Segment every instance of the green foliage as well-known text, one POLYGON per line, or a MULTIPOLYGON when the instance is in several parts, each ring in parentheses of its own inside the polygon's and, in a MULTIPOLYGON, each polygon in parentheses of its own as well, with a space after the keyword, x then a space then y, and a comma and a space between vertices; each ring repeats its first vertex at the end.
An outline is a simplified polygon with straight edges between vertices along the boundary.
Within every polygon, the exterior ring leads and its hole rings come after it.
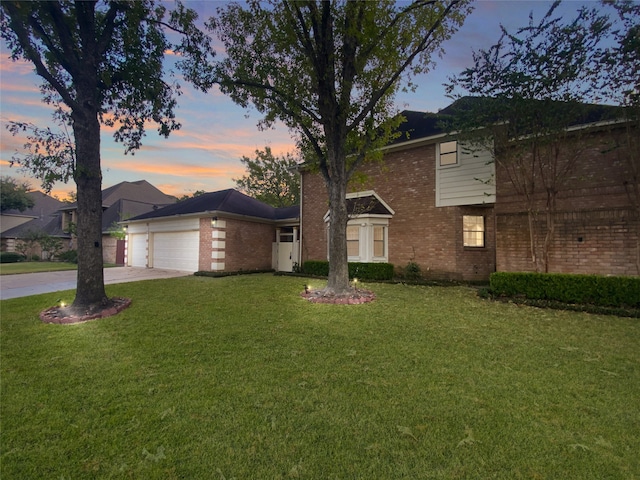
POLYGON ((21 262, 25 260, 25 256, 17 252, 0 252, 0 263, 14 263, 21 262))
POLYGON ((60 238, 44 234, 39 239, 39 243, 43 256, 44 256, 46 252, 46 256, 50 261, 56 258, 62 248, 62 241, 60 238))
POLYGON ((277 157, 272 154, 271 148, 267 146, 264 150, 255 150, 255 159, 244 156, 240 159, 247 169, 247 174, 241 178, 233 180, 239 189, 248 195, 274 207, 285 207, 300 204, 300 185, 299 174, 294 170, 299 162, 291 153, 277 157))
POLYGON ((591 304, 601 306, 640 307, 640 277, 610 277, 591 275, 520 273, 497 272, 490 275, 490 285, 491 291, 494 295, 512 297, 523 296, 529 299, 549 300, 572 304, 591 304))
MULTIPOLYGON (((349 262, 348 265, 349 278, 352 279, 356 278, 365 281, 391 280, 393 277, 394 266, 388 263, 358 262, 349 262)), ((302 272, 309 275, 325 277, 329 274, 329 261, 305 261, 303 265, 302 272)))
POLYGON ((34 201, 28 194, 31 188, 27 182, 20 183, 14 178, 7 176, 2 176, 0 179, 0 211, 5 212, 5 211, 15 209, 22 212, 34 206, 34 201))
POLYGON ((403 268, 403 276, 408 280, 418 280, 422 278, 422 273, 420 265, 413 261, 411 261, 403 268))
POLYGON ((70 250, 59 253, 57 257, 59 261, 64 262, 77 264, 78 262, 78 257, 77 250, 73 249, 75 250, 70 250))

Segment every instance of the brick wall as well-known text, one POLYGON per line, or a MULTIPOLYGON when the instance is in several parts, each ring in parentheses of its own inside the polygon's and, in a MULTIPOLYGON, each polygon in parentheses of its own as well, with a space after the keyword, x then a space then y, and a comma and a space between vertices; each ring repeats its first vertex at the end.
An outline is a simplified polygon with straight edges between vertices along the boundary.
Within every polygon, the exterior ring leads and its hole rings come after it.
POLYGON ((218 271, 237 272, 235 271, 267 270, 272 268, 272 245, 275 240, 275 226, 268 224, 236 219, 225 218, 218 221, 220 226, 213 228, 210 218, 200 218, 200 247, 199 270, 206 271, 212 271, 212 262, 224 262, 224 269, 218 271), (212 248, 213 233, 216 229, 216 239, 224 242, 224 246, 212 248), (214 250, 223 254, 216 253, 217 259, 211 258, 214 250))
MULTIPOLYGON (((601 131, 575 140, 576 144, 566 146, 579 153, 578 160, 557 197, 556 231, 550 249, 549 272, 615 275, 638 275, 637 260, 638 253, 639 213, 633 206, 628 183, 634 178, 625 150, 613 148, 613 139, 618 133, 601 131)), ((496 218, 497 228, 497 271, 536 271, 532 262, 527 213, 522 198, 517 195, 503 168, 496 168, 497 184, 496 218)), ((543 192, 538 192, 534 209, 537 213, 536 231, 536 243, 541 244, 546 231, 545 208, 546 197, 543 192)), ((538 268, 543 271, 543 267, 539 262, 538 268)), ((538 255, 543 254, 538 247, 538 255)))
MULTIPOLYGON (((435 145, 429 145, 386 154, 384 161, 365 165, 360 169, 365 179, 350 185, 349 192, 374 190, 396 213, 389 221, 389 260, 399 271, 412 260, 419 264, 424 275, 430 278, 476 280, 486 279, 495 269, 495 241, 493 212, 491 206, 481 208, 435 207, 435 145), (464 249, 462 241, 462 218, 464 214, 485 215, 487 233, 485 249, 464 249)), ((321 175, 304 172, 303 177, 302 224, 302 260, 325 260, 327 253, 326 225, 323 219, 328 209, 328 195, 321 175)))
POLYGON ((267 224, 226 218, 225 271, 254 270, 266 270, 272 268, 271 262, 272 258, 272 244, 275 240, 275 226, 267 224))

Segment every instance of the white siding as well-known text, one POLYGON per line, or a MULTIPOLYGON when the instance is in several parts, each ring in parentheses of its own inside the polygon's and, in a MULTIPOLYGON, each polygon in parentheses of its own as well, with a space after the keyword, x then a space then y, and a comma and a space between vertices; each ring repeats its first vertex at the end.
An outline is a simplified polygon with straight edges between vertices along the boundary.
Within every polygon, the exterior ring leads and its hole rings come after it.
POLYGON ((457 165, 441 167, 436 157, 436 207, 484 204, 489 203, 495 203, 495 185, 494 181, 495 171, 495 166, 490 151, 471 152, 459 145, 458 150, 459 161, 457 165))

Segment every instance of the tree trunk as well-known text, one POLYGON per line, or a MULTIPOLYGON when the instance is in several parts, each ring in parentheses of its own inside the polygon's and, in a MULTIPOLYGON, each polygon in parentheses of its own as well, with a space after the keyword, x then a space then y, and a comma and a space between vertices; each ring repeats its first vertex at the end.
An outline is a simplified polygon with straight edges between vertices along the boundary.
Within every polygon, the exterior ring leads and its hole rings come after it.
POLYGON ((329 272, 327 288, 328 293, 339 295, 345 294, 351 291, 348 274, 348 258, 347 251, 346 230, 348 219, 346 203, 346 180, 338 181, 334 178, 332 182, 328 185, 330 206, 329 207, 330 218, 329 231, 329 272))
POLYGON ((102 244, 102 203, 100 153, 100 126, 96 110, 90 106, 92 102, 79 102, 84 108, 75 110, 72 115, 74 133, 76 145, 76 165, 74 177, 77 187, 77 241, 78 263, 77 286, 76 296, 73 304, 74 308, 89 308, 106 304, 108 300, 105 292, 104 283, 102 244))

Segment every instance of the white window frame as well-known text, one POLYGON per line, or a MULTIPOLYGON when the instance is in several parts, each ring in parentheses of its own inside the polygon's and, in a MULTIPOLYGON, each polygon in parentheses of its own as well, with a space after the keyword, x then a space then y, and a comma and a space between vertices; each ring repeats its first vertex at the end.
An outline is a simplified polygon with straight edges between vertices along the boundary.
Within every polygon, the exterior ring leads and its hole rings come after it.
POLYGON ((485 248, 486 244, 486 219, 484 215, 463 215, 462 221, 463 223, 462 234, 463 232, 463 244, 464 248, 485 248), (481 229, 472 229, 466 228, 465 223, 467 218, 471 219, 472 217, 477 222, 477 218, 481 219, 481 229), (467 233, 474 234, 468 238, 472 238, 479 233, 481 233, 481 245, 477 244, 474 242, 468 242, 467 237, 468 239, 467 233))
MULTIPOLYGON (((395 212, 373 191, 365 191, 347 194, 347 198, 352 198, 365 197, 373 195, 379 200, 392 215, 370 214, 365 213, 363 214, 350 216, 346 228, 358 226, 358 239, 359 251, 357 256, 348 256, 348 262, 388 262, 389 255, 388 251, 389 247, 388 237, 389 225, 389 220, 395 212), (375 256, 375 227, 383 227, 384 256, 375 256)), ((329 256, 329 212, 327 212, 324 218, 327 225, 327 259, 329 256)))

